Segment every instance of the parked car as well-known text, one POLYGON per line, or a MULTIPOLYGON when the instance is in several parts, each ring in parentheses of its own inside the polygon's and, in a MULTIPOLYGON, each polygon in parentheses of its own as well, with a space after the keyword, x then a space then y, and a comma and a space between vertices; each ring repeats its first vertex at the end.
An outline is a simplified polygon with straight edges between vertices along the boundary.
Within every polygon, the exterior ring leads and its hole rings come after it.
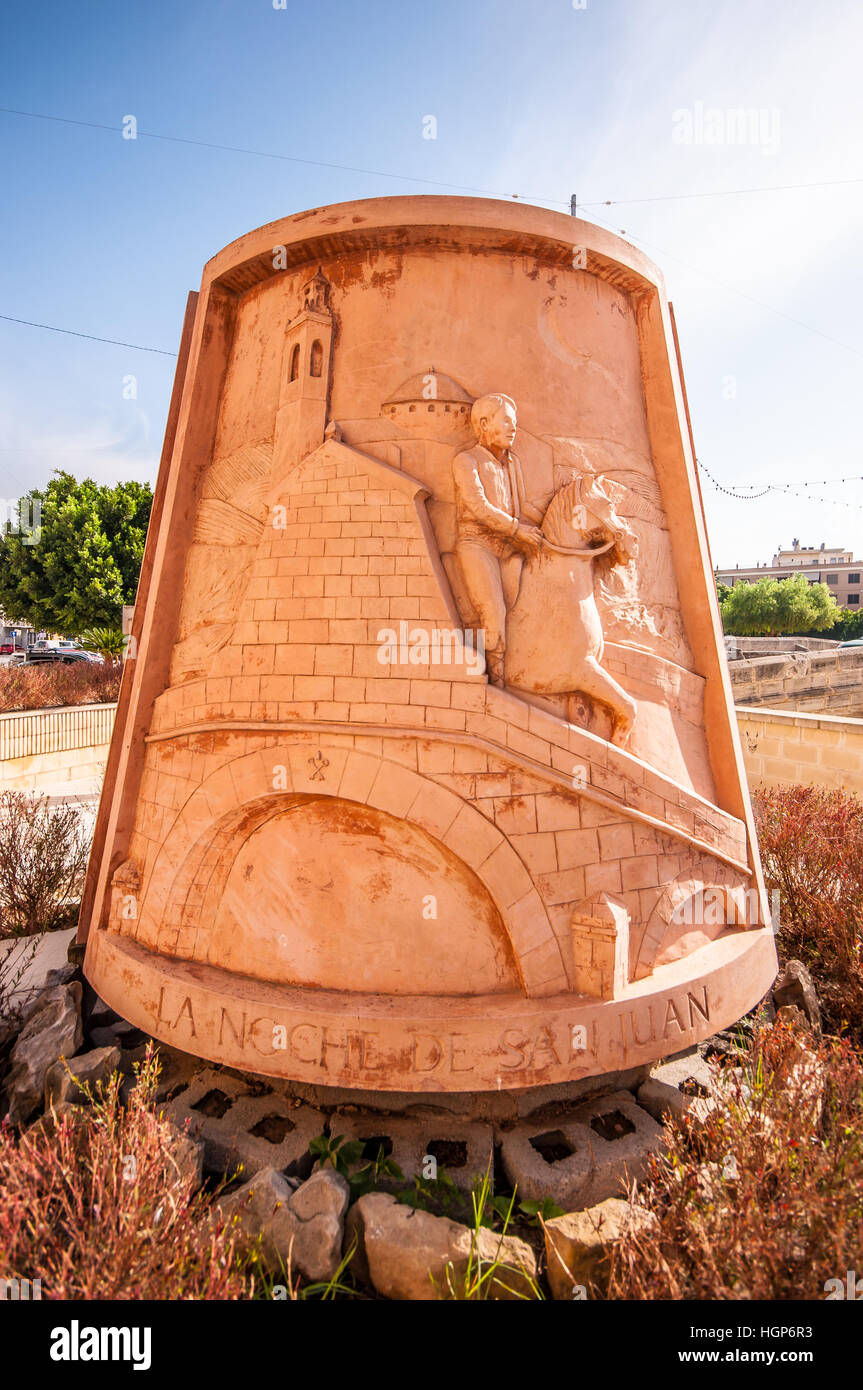
POLYGON ((846 648, 852 648, 863 647, 863 638, 859 638, 857 639, 852 639, 845 641, 839 643, 839 649, 846 648))
POLYGON ((0 656, 5 656, 12 655, 15 650, 15 644, 12 642, 2 642, 0 645, 0 656))
POLYGON ((27 655, 28 664, 43 664, 50 663, 71 664, 86 662, 100 661, 99 657, 87 652, 68 649, 50 648, 33 648, 27 655))

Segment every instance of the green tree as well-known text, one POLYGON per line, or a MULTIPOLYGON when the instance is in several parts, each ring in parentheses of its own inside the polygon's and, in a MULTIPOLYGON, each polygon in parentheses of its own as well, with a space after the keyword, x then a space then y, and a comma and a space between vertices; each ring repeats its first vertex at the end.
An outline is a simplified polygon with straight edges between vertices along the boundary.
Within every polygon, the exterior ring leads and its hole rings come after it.
POLYGON ((863 637, 863 609, 839 608, 835 622, 829 633, 830 637, 838 641, 845 641, 863 637))
POLYGON ((134 482, 100 486, 88 478, 80 482, 67 472, 57 471, 43 490, 34 489, 24 501, 24 513, 33 518, 34 533, 31 537, 6 522, 0 535, 0 608, 19 621, 30 622, 36 628, 74 635, 87 628, 101 627, 120 628, 122 604, 134 601, 152 499, 150 486, 134 482))
POLYGON ((717 596, 720 606, 731 593, 731 587, 719 580, 715 579, 717 596))
POLYGON ((743 636, 782 635, 824 631, 833 628, 839 613, 835 598, 826 584, 810 584, 802 574, 778 581, 765 576, 755 583, 737 583, 719 605, 725 633, 743 636))

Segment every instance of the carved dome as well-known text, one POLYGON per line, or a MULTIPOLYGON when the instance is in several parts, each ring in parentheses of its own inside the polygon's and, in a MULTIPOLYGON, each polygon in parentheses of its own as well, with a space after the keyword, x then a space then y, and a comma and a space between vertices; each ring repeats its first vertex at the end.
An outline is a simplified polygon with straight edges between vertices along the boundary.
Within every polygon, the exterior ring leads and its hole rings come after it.
POLYGON ((474 400, 462 385, 446 374, 438 372, 433 366, 408 378, 381 406, 381 414, 403 433, 437 439, 455 440, 469 432, 470 412, 474 400))

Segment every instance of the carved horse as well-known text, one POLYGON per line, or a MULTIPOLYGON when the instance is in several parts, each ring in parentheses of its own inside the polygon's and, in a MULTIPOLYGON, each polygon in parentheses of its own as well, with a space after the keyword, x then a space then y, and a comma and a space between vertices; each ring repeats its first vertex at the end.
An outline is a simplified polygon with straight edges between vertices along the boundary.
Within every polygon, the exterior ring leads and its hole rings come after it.
POLYGON ((636 718, 637 703, 601 665, 605 643, 594 593, 594 562, 606 554, 611 564, 627 564, 636 554, 636 539, 616 511, 598 476, 578 474, 553 496, 541 525, 544 541, 540 552, 524 563, 518 597, 507 619, 505 684, 540 694, 568 694, 570 719, 580 692, 608 707, 612 717, 612 742, 625 745, 636 718))

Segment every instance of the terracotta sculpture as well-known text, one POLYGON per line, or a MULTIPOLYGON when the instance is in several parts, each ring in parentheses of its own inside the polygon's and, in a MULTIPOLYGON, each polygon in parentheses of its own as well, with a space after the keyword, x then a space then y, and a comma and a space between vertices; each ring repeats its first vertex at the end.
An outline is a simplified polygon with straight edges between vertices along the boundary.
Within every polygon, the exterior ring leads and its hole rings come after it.
POLYGON ((387 198, 308 211, 247 234, 211 260, 187 316, 123 682, 79 926, 87 976, 110 1005, 155 1036, 223 1064, 306 1082, 414 1092, 523 1088, 615 1071, 684 1049, 740 1017, 770 986, 776 958, 739 748, 670 312, 658 271, 635 249, 602 229, 546 210, 472 198, 387 198))

